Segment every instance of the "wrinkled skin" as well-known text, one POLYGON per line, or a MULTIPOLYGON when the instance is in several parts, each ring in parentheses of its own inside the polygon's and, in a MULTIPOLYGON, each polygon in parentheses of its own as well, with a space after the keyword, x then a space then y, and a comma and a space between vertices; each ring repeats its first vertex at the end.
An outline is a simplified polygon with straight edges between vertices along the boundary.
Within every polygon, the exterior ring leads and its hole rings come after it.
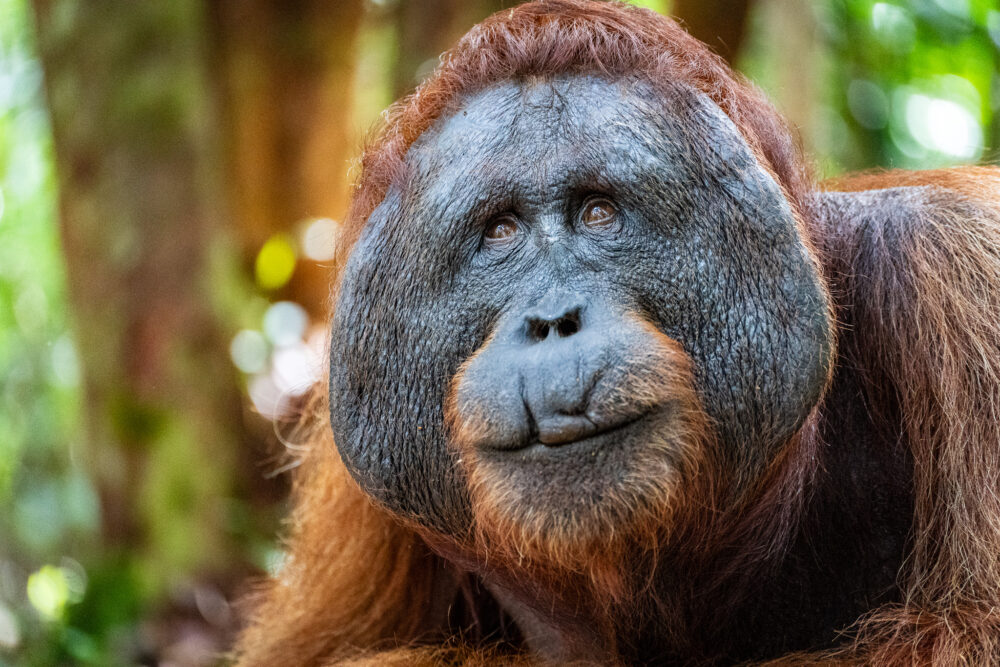
POLYGON ((813 409, 829 378, 833 341, 826 297, 790 206, 772 177, 762 169, 730 120, 705 97, 686 89, 654 90, 644 82, 575 76, 499 84, 476 94, 422 135, 406 154, 406 170, 368 220, 342 274, 332 329, 330 394, 332 423, 340 454, 362 488, 389 509, 444 535, 462 535, 471 523, 469 490, 443 415, 451 391, 459 411, 475 410, 485 426, 470 445, 509 469, 526 499, 552 477, 563 479, 566 493, 597 492, 626 470, 629 453, 671 425, 669 405, 608 406, 602 397, 652 339, 646 323, 678 344, 691 359, 697 393, 717 432, 717 456, 743 472, 743 484, 752 484, 813 409), (611 215, 593 225, 584 221, 594 201, 611 215))

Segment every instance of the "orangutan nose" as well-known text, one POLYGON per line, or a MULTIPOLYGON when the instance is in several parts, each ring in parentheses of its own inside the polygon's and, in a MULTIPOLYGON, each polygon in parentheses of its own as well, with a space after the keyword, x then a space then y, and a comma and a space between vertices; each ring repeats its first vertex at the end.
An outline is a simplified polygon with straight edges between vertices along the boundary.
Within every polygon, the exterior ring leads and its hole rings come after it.
POLYGON ((543 299, 525 314, 523 326, 512 337, 515 344, 506 350, 510 367, 518 372, 521 395, 533 435, 543 444, 553 446, 568 443, 584 438, 598 430, 594 423, 586 416, 591 391, 605 341, 594 325, 594 310, 581 294, 556 292, 543 299))

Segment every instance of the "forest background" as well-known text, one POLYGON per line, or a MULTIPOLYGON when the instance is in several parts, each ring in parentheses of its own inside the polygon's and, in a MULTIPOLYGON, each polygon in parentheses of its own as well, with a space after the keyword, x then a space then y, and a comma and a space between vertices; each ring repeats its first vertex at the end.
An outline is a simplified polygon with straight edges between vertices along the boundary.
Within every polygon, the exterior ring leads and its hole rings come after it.
MULTIPOLYGON (((362 139, 389 103, 412 90, 450 44, 474 23, 515 0, 173 0, 164 3, 99 0, 0 0, 0 664, 215 664, 239 625, 238 600, 251 577, 281 565, 280 520, 286 509, 289 434, 307 389, 321 375, 331 259, 362 139)), ((964 163, 998 163, 1000 143, 1000 0, 647 0, 638 4, 673 15, 763 89, 798 130, 820 176, 873 167, 925 168, 964 163)))

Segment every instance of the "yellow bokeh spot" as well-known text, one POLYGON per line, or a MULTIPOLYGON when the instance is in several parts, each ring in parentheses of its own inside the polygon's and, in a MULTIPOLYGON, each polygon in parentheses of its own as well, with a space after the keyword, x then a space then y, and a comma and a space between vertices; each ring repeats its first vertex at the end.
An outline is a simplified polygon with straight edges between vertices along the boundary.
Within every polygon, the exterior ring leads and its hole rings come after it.
POLYGON ((255 264, 255 276, 258 284, 262 289, 272 290, 280 288, 288 282, 294 272, 296 260, 296 252, 289 238, 283 234, 279 234, 272 237, 263 245, 257 256, 255 264))
POLYGON ((27 596, 33 607, 47 620, 55 620, 61 617, 70 598, 70 587, 65 573, 62 568, 47 564, 29 576, 27 583, 27 596))

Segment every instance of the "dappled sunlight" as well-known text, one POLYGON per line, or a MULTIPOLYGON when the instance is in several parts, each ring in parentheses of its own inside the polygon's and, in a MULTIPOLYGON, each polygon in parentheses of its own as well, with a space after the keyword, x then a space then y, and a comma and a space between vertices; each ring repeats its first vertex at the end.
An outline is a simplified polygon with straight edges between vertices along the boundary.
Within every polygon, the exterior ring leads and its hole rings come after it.
POLYGON ((340 228, 337 222, 329 218, 318 218, 305 222, 300 238, 301 246, 305 257, 311 260, 319 262, 326 262, 332 260, 335 256, 337 248, 337 240, 340 228))

